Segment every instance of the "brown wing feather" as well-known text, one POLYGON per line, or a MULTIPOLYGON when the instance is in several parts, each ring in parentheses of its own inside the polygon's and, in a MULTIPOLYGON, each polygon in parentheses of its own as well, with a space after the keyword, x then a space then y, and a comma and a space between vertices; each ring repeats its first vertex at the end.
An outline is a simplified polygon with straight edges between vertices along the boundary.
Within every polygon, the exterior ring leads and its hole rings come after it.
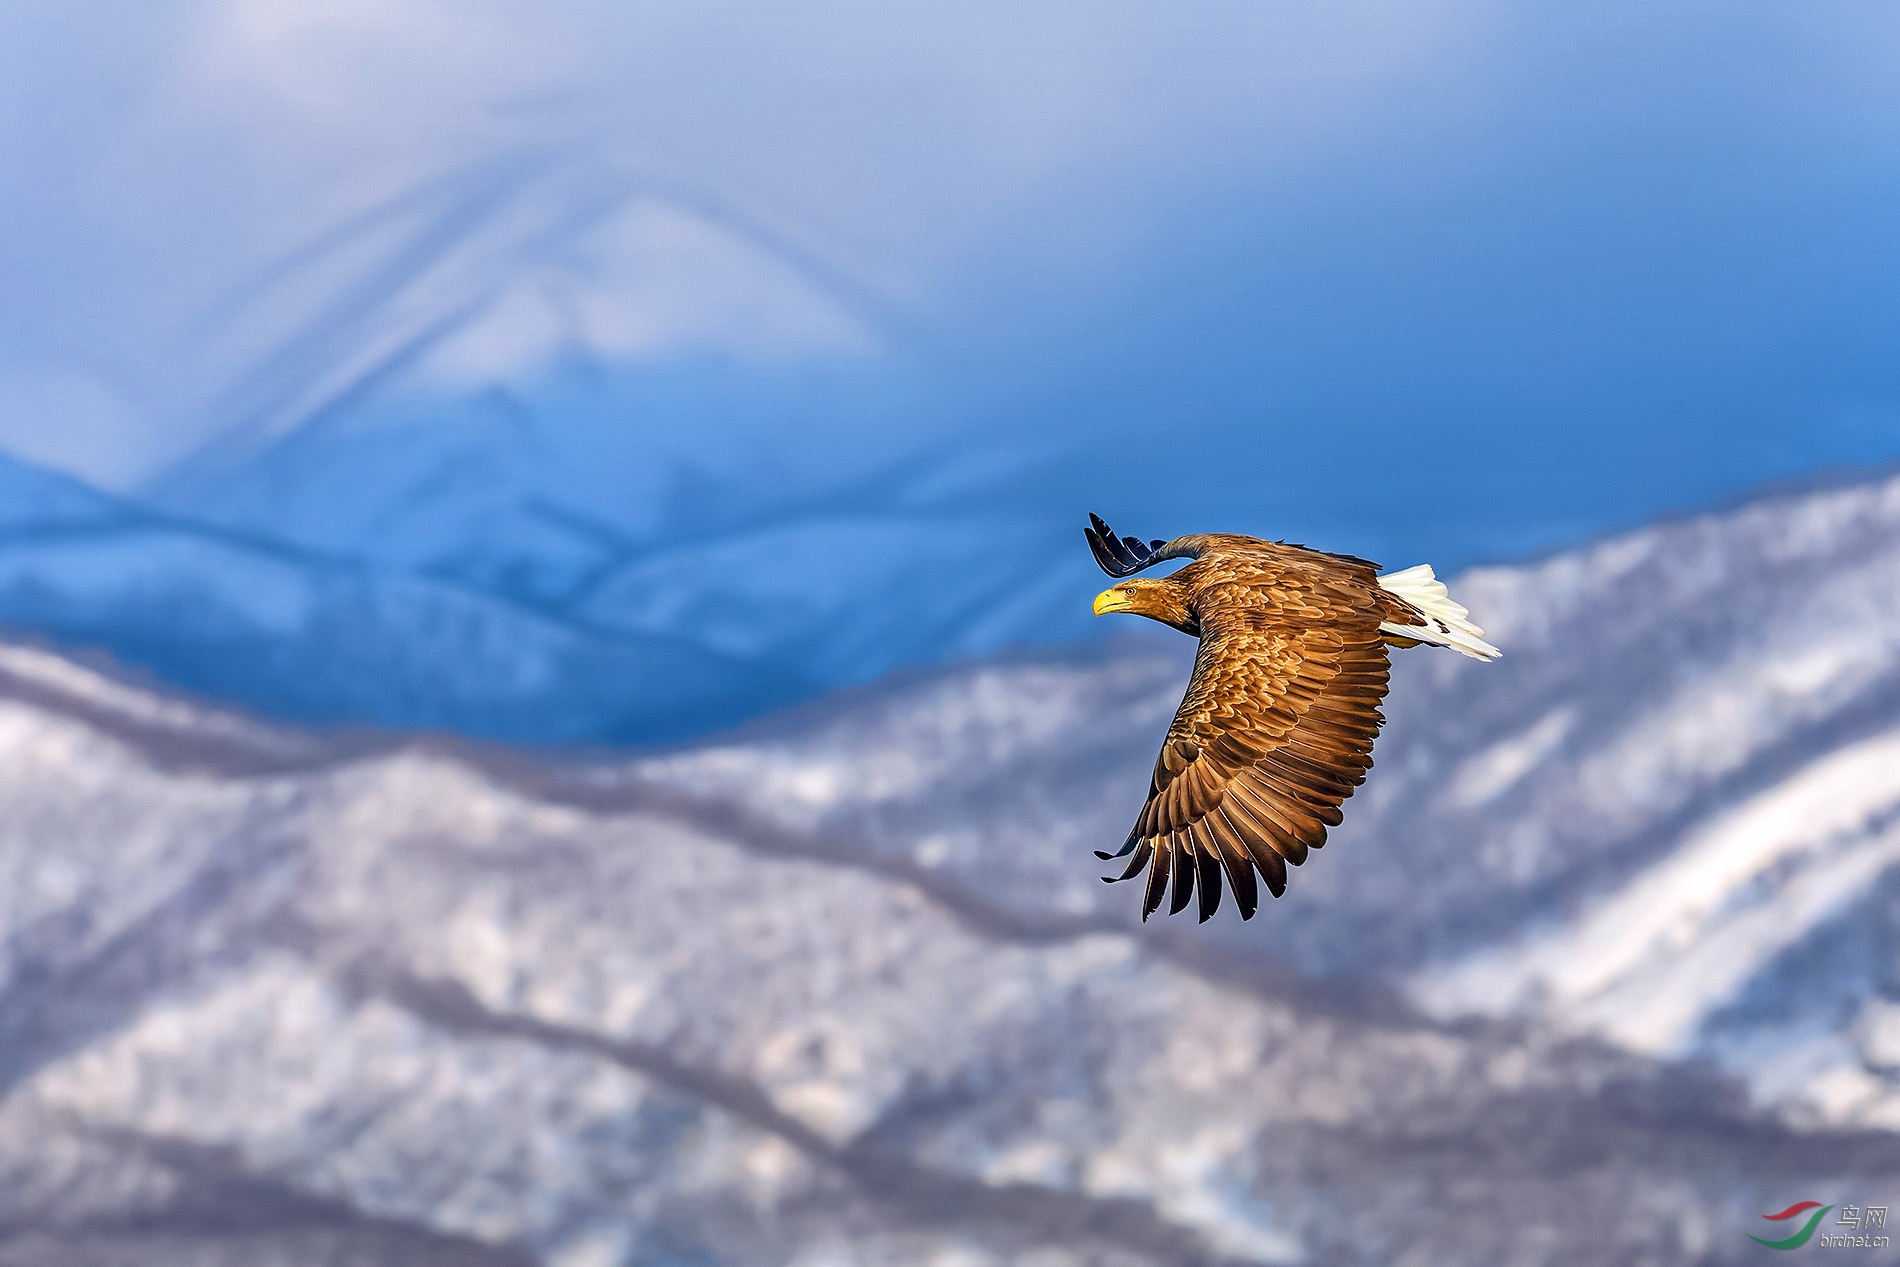
MULTIPOLYGON (((1246 919, 1257 906, 1255 869, 1276 898, 1285 889, 1287 864, 1298 866, 1342 819, 1340 805, 1364 779, 1383 717, 1378 707, 1387 689, 1389 661, 1378 623, 1386 617, 1370 564, 1247 539, 1209 538, 1214 544, 1199 561, 1175 575, 1190 586, 1203 633, 1193 675, 1155 766, 1151 790, 1133 831, 1137 859, 1153 861, 1143 901, 1144 920, 1172 893, 1171 914, 1184 909, 1199 886, 1201 920, 1218 907, 1223 870, 1246 919)), ((1141 873, 1137 861, 1123 879, 1141 873)))

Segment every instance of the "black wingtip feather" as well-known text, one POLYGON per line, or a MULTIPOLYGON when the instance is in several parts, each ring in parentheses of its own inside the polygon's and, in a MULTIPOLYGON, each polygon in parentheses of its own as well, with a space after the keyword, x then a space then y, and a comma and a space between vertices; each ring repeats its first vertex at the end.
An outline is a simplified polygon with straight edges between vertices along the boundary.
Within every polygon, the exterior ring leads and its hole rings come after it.
MULTIPOLYGON (((1233 838, 1220 840, 1221 861, 1243 921, 1250 920, 1258 909, 1258 892, 1253 864, 1236 831, 1233 838)), ((1231 823, 1222 812, 1220 822, 1231 829, 1231 823)))
POLYGON ((1173 892, 1168 913, 1172 916, 1186 908, 1193 896, 1195 885, 1196 867, 1193 859, 1185 846, 1178 843, 1173 852, 1173 892))
POLYGON ((1154 862, 1144 894, 1142 910, 1143 923, 1159 906, 1165 893, 1171 870, 1169 849, 1159 841, 1154 844, 1154 862))
POLYGON ((1135 877, 1146 867, 1153 853, 1152 847, 1144 841, 1136 851, 1128 866, 1121 875, 1112 877, 1101 877, 1105 883, 1118 883, 1135 877))
POLYGON ((1223 891, 1220 862, 1213 854, 1203 851, 1197 857, 1198 883, 1200 899, 1198 922, 1205 923, 1216 913, 1220 905, 1223 891))

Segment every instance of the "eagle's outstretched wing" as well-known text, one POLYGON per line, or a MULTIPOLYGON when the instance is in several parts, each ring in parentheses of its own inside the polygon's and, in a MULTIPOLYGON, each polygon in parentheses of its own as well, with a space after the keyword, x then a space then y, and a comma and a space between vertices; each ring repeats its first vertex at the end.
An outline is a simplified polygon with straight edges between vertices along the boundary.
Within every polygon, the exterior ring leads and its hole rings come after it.
MULTIPOLYGON (((1185 908, 1198 884, 1203 922, 1218 908, 1224 870, 1244 919, 1257 910, 1256 868, 1275 897, 1284 892, 1287 864, 1299 865, 1341 819, 1340 804, 1364 778, 1383 717, 1378 708, 1389 681, 1379 602, 1367 592, 1371 566, 1323 555, 1327 561, 1258 571, 1238 559, 1229 578, 1209 574, 1197 587, 1203 633, 1192 679, 1159 755, 1148 798, 1128 841, 1117 855, 1134 854, 1126 871, 1109 882, 1133 878, 1152 864, 1143 904, 1144 921, 1173 886, 1170 914, 1185 908)), ((1230 570, 1218 553, 1196 567, 1230 570)))

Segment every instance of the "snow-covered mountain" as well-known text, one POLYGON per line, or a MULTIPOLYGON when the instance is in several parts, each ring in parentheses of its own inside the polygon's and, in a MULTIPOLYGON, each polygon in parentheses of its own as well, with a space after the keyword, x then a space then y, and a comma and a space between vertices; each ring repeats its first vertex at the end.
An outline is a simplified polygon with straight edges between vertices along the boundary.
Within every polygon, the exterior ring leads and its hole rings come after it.
MULTIPOLYGON (((1264 947, 1309 974, 1381 978, 1436 1015, 1533 1015, 1659 1058, 1703 1058, 1736 1073, 1759 1102, 1837 1125, 1900 1125, 1900 958, 1893 948, 1900 895, 1900 476, 1766 498, 1736 509, 1659 525, 1526 565, 1475 569, 1453 585, 1507 655, 1491 666, 1422 652, 1398 654, 1376 774, 1349 805, 1345 825, 1263 921, 1207 926, 1223 944, 1264 947)), ((1173 663, 1118 712, 1059 675, 959 701, 944 729, 934 707, 888 706, 882 740, 828 742, 802 730, 782 741, 685 753, 672 766, 710 797, 748 799, 763 813, 808 831, 855 830, 915 866, 981 885, 1000 854, 1046 870, 998 895, 1027 919, 1110 919, 1132 900, 1076 871, 1069 859, 1122 838, 1187 668, 1173 663), (1113 780, 1075 782, 1077 770, 1113 765, 1113 780), (881 789, 868 799, 838 793, 853 784, 881 789)), ((854 737, 866 722, 858 710, 839 723, 854 737)))
POLYGON ((739 718, 810 689, 683 638, 585 628, 447 579, 405 574, 109 499, 61 477, 0 461, 0 622, 71 645, 98 648, 161 679, 291 717, 422 725, 534 739, 647 738, 739 718))
POLYGON ((1076 638, 1088 632, 1092 569, 1074 526, 1023 513, 1021 484, 1033 464, 1027 453, 978 443, 953 456, 928 454, 842 472, 799 471, 789 455, 734 456, 714 474, 667 450, 649 431, 590 424, 573 399, 602 396, 585 384, 541 386, 535 400, 488 401, 464 414, 436 410, 374 425, 306 428, 227 472, 163 486, 153 495, 173 512, 246 534, 272 537, 387 572, 441 579, 601 634, 668 638, 700 645, 789 680, 800 693, 871 680, 899 665, 938 662, 1021 642, 1076 638))
POLYGON ((704 732, 890 669, 1087 633, 1088 561, 1076 545, 986 506, 958 507, 972 477, 939 464, 804 502, 710 523, 679 505, 642 530, 561 497, 558 464, 510 461, 512 436, 432 424, 415 432, 392 427, 350 445, 336 467, 299 452, 297 475, 274 483, 268 462, 210 514, 108 497, 67 478, 0 458, 0 625, 103 651, 168 683, 293 719, 434 728, 525 742, 648 742, 704 732))
MULTIPOLYGON (((1025 842, 1024 806, 1106 800, 1097 817, 1120 817, 1179 665, 1144 649, 960 671, 833 702, 749 739, 642 760, 550 768, 512 753, 290 733, 117 683, 41 650, 0 651, 5 1062, 0 1118, 0 1240, 9 1263, 862 1263, 1699 1262, 1733 1259, 1746 1221, 1804 1191, 1877 1202, 1900 1171, 1900 1141, 1877 1129, 1795 1129, 1738 1101, 1719 1079, 1537 1025, 1446 1025, 1411 1010, 1374 980, 1305 980, 1264 942, 1215 942, 1187 924, 1140 926, 1126 902, 1096 905, 1082 828, 1025 842), (940 831, 901 852, 899 803, 964 783, 976 755, 1019 772, 1008 797, 941 804, 987 857, 972 877, 940 831), (747 766, 767 777, 758 802, 711 786, 747 766)), ((1308 869, 1368 862, 1341 848, 1308 869)))
MULTIPOLYGON (((816 243, 826 237, 589 147, 531 146, 447 164, 429 178, 380 177, 273 223, 244 268, 187 302, 173 285, 152 287, 193 316, 140 352, 164 362, 140 405, 201 444, 117 499, 0 461, 0 624, 106 650, 174 686, 221 695, 289 719, 429 727, 522 742, 675 740, 893 669, 1086 632, 1086 555, 1019 488, 1039 441, 999 441, 968 378, 906 348, 892 304, 816 243)), ((14 413, 42 409, 40 453, 86 450, 75 396, 111 391, 31 387, 60 366, 37 366, 24 386, 0 363, 14 413)))
POLYGON ((1421 650, 1401 655, 1378 765, 1331 842, 1254 921, 1137 920, 1135 893, 1099 884, 1090 848, 1121 839, 1186 673, 1185 639, 1033 652, 883 680, 672 751, 572 760, 373 732, 304 733, 159 693, 26 645, 0 646, 0 883, 2 1236, 8 1262, 905 1263, 1742 1262, 1763 1214, 1802 1199, 1886 1206, 1900 1171, 1893 1016, 1900 1013, 1892 834, 1900 809, 1900 478, 1779 496, 1455 582, 1507 656, 1491 666, 1421 650))

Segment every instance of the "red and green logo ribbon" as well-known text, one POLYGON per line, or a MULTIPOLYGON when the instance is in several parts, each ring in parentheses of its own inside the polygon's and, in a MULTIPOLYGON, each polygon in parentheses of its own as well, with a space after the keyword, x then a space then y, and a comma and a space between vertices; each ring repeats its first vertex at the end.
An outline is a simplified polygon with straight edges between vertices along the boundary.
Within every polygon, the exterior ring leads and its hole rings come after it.
POLYGON ((1805 1245, 1810 1239, 1821 1221, 1829 1211, 1833 1209, 1832 1205, 1822 1206, 1817 1201, 1799 1201, 1778 1213, 1761 1216, 1768 1221, 1781 1221, 1791 1219, 1809 1210, 1815 1211, 1800 1230, 1783 1239, 1771 1240, 1751 1235, 1751 1239, 1766 1247, 1781 1250, 1792 1250, 1805 1245))

